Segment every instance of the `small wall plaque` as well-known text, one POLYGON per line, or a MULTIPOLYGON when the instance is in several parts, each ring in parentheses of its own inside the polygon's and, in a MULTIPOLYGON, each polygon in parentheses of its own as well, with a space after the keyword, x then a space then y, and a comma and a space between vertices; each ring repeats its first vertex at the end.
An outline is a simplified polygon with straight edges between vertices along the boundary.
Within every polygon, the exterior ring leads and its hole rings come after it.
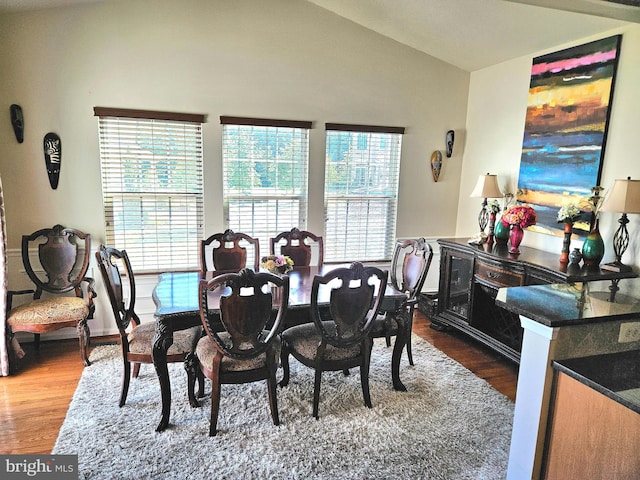
POLYGON ((49 132, 44 137, 43 143, 45 162, 50 184, 52 189, 57 189, 61 164, 61 141, 59 136, 55 133, 49 132))
POLYGON ((431 160, 430 160, 433 179, 436 183, 438 181, 440 173, 442 166, 442 155, 440 151, 434 151, 431 156, 431 160))
POLYGON ((23 143, 24 139, 24 121, 23 114, 21 106, 13 103, 10 107, 11 121, 16 138, 18 143, 23 143))

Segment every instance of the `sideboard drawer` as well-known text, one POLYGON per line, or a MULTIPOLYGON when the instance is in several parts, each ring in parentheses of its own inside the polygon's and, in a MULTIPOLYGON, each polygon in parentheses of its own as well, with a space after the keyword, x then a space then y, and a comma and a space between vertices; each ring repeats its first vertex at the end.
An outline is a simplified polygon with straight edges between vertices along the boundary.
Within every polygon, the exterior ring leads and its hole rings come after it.
POLYGON ((476 268, 476 276, 479 281, 498 287, 496 288, 505 287, 520 286, 524 285, 524 274, 503 269, 493 265, 488 264, 479 259, 478 258, 476 268))

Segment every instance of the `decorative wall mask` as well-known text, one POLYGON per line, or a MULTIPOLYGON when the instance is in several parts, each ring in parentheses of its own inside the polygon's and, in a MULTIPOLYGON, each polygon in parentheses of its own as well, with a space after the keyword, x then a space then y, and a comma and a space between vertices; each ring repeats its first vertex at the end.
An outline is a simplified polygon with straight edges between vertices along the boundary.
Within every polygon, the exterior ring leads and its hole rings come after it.
POLYGON ((455 134, 453 130, 449 130, 446 135, 446 157, 451 157, 453 148, 455 134))
POLYGON ((431 168, 434 181, 437 182, 439 178, 440 173, 442 166, 442 155, 440 151, 434 151, 431 156, 431 168))
POLYGON ((19 143, 23 143, 24 137, 24 121, 22 109, 19 105, 15 104, 10 105, 11 122, 13 127, 17 142, 19 143))
POLYGON ((57 189, 58 183, 61 165, 61 141, 59 136, 54 133, 50 132, 45 135, 43 142, 45 162, 50 184, 52 189, 57 189))

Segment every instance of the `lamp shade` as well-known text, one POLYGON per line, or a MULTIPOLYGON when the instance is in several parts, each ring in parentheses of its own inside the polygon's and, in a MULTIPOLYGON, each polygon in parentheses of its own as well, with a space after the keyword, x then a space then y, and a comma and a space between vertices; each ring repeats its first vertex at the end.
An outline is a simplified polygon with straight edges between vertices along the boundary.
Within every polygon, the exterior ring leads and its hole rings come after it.
POLYGON ((470 196, 472 198, 476 197, 481 198, 500 198, 504 196, 500 189, 498 185, 497 179, 497 175, 492 175, 488 173, 485 175, 480 175, 476 185, 470 196))
POLYGON ((603 204, 601 210, 606 211, 624 213, 640 213, 640 180, 631 180, 629 176, 627 179, 616 179, 614 183, 613 187, 603 204))

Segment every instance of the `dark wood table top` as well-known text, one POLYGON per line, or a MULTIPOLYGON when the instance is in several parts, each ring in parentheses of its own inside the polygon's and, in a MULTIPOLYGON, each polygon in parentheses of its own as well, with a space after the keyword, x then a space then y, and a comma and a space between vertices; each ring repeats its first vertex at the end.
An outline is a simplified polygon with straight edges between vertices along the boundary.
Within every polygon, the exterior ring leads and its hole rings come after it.
MULTIPOLYGON (((153 292, 153 298, 156 305, 156 318, 161 318, 167 316, 194 315, 199 313, 198 285, 201 278, 200 272, 170 272, 161 274, 159 281, 153 292)), ((296 309, 309 308, 311 301, 311 289, 314 276, 319 273, 324 274, 334 269, 345 265, 339 264, 337 265, 326 265, 320 269, 316 267, 295 267, 288 275, 290 280, 289 309, 296 309)), ((407 297, 402 293, 387 285, 385 293, 386 304, 403 300, 407 297)), ((215 312, 218 308, 219 297, 224 294, 224 290, 219 290, 211 294, 209 305, 215 312)), ((319 304, 329 304, 328 291, 326 298, 319 297, 319 304)), ((208 272, 206 278, 211 278, 211 272, 208 272)))

